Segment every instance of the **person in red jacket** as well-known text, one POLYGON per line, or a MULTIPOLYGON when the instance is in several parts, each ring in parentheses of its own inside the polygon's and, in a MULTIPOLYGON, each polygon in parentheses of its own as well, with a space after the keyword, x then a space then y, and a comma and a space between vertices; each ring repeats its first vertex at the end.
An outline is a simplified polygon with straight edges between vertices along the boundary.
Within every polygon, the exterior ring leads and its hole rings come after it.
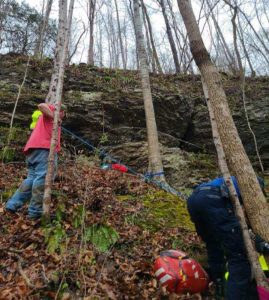
MULTIPOLYGON (((49 151, 52 134, 55 106, 45 103, 40 103, 37 108, 43 113, 38 119, 37 123, 30 136, 23 150, 26 156, 26 162, 28 170, 28 174, 26 178, 12 197, 6 202, 6 208, 8 211, 15 212, 21 208, 30 199, 30 204, 28 210, 29 218, 39 218, 42 214, 42 208, 44 189, 45 179, 47 171, 49 151)), ((59 125, 58 132, 58 143, 56 147, 55 162, 55 167, 57 164, 57 154, 60 150, 60 145, 61 129, 59 125)), ((64 112, 63 109, 60 113, 60 123, 64 116, 64 112)))

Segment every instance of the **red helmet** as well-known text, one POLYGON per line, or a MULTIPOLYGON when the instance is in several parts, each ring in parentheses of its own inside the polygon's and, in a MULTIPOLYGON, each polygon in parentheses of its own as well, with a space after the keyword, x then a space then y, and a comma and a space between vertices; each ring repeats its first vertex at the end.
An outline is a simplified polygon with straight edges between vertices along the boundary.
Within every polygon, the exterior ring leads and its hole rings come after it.
POLYGON ((160 253, 160 257, 158 257, 154 264, 153 268, 156 276, 162 286, 165 286, 168 291, 180 294, 190 293, 191 294, 203 292, 208 286, 209 282, 209 278, 207 274, 201 266, 195 260, 188 258, 184 252, 175 250, 168 250, 160 253))

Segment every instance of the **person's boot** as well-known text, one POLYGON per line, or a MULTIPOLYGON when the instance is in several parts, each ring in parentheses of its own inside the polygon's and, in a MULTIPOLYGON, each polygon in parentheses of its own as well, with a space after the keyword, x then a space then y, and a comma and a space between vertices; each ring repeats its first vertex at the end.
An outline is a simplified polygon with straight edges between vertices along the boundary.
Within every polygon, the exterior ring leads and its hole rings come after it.
POLYGON ((215 287, 215 300, 220 300, 224 299, 224 293, 225 289, 224 280, 222 278, 218 278, 214 281, 215 287))

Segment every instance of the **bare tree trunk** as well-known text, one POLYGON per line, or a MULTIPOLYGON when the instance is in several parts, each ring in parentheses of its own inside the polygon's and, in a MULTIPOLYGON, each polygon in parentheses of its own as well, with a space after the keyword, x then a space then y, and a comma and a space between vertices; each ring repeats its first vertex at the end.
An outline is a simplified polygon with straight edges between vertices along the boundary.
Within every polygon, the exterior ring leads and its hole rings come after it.
POLYGON ((124 71, 126 68, 126 62, 124 54, 124 50, 122 38, 122 35, 119 16, 117 1, 119 0, 114 0, 116 11, 117 18, 118 32, 119 39, 120 43, 121 55, 123 66, 124 71))
POLYGON ((233 27, 233 41, 236 55, 239 69, 240 75, 241 79, 242 78, 244 71, 242 62, 240 54, 238 47, 237 40, 237 27, 236 22, 237 10, 238 12, 237 6, 235 7, 233 7, 233 16, 231 20, 233 27))
POLYGON ((152 27, 150 19, 148 14, 147 9, 144 3, 144 0, 141 0, 141 2, 142 8, 146 18, 147 22, 150 39, 152 48, 152 52, 153 56, 154 59, 159 73, 161 74, 163 73, 158 56, 154 41, 152 27))
MULTIPOLYGON (((209 91, 209 97, 217 124, 220 137, 228 163, 228 165, 233 175, 237 178, 247 215, 253 230, 265 239, 269 241, 269 208, 258 181, 255 173, 247 156, 232 118, 224 90, 221 83, 221 77, 215 66, 212 62, 203 42, 201 35, 192 10, 191 4, 189 0, 178 0, 178 5, 186 27, 189 37, 191 50, 196 63, 204 79, 209 91)), ((267 281, 263 285, 268 287, 267 281)))
POLYGON ((127 25, 127 21, 125 16, 124 21, 124 29, 123 33, 124 39, 124 54, 126 63, 126 67, 127 69, 128 61, 128 40, 127 25))
POLYGON ((88 16, 90 32, 89 33, 89 44, 88 55, 87 64, 92 65, 94 65, 94 24, 96 12, 96 0, 87 0, 89 1, 88 6, 88 16))
POLYGON ((143 21, 146 37, 146 41, 147 47, 146 47, 148 55, 147 57, 148 59, 148 63, 149 69, 150 71, 150 66, 153 68, 151 69, 154 73, 156 72, 156 68, 155 61, 153 56, 153 52, 151 46, 149 34, 149 32, 148 28, 144 11, 142 10, 143 21))
POLYGON ((114 25, 114 20, 111 13, 109 18, 109 22, 110 34, 109 38, 111 42, 112 56, 113 63, 112 67, 115 68, 119 68, 119 60, 118 45, 118 41, 116 35, 116 31, 114 25))
POLYGON ((68 65, 69 61, 68 60, 69 47, 71 35, 72 21, 73 17, 74 5, 75 0, 70 0, 69 7, 69 9, 67 17, 67 22, 65 30, 65 36, 64 47, 64 51, 63 56, 65 57, 64 68, 64 72, 65 70, 65 65, 68 65))
POLYGON ((249 129, 253 137, 256 153, 260 166, 262 172, 264 173, 264 169, 259 152, 256 137, 252 129, 250 124, 246 107, 245 94, 245 76, 243 67, 240 55, 237 44, 237 28, 235 20, 237 15, 238 7, 231 4, 230 0, 224 0, 224 1, 233 11, 232 23, 233 27, 233 33, 234 45, 237 58, 240 72, 241 85, 242 93, 242 97, 244 108, 246 118, 248 126, 249 129))
POLYGON ((70 0, 68 16, 67 15, 67 0, 59 0, 59 27, 63 27, 62 35, 59 39, 59 43, 56 47, 58 48, 59 58, 58 57, 59 65, 58 71, 59 69, 58 81, 56 87, 55 99, 52 100, 56 107, 54 114, 53 128, 49 154, 48 161, 48 166, 47 173, 45 181, 45 186, 43 204, 43 213, 48 221, 49 219, 51 196, 51 188, 53 179, 54 169, 55 150, 58 140, 58 128, 62 96, 64 77, 66 58, 67 60, 68 49, 72 19, 74 4, 74 0, 70 0), (60 24, 61 21, 64 24, 60 24))
POLYGON ((227 44, 225 39, 214 14, 212 6, 210 2, 210 0, 206 0, 209 8, 212 12, 211 11, 211 16, 214 23, 216 29, 219 35, 221 41, 223 45, 224 51, 225 49, 225 54, 227 58, 228 63, 230 66, 232 73, 236 74, 236 66, 234 57, 231 52, 228 45, 227 44))
POLYGON ((99 64, 102 69, 103 66, 103 36, 102 29, 100 29, 99 32, 99 64))
POLYGON ((124 42, 124 54, 126 65, 126 69, 128 65, 128 42, 129 38, 127 30, 127 24, 126 15, 124 18, 124 24, 123 28, 124 28, 123 32, 124 42))
POLYGON ((138 45, 137 45, 140 64, 140 70, 144 103, 146 117, 147 131, 148 142, 149 160, 149 172, 152 172, 154 174, 160 174, 155 176, 155 178, 161 181, 166 181, 163 172, 163 167, 161 158, 158 138, 158 134, 153 103, 152 98, 148 68, 142 28, 142 22, 139 9, 139 0, 133 0, 134 8, 134 16, 135 26, 137 41, 138 45))
MULTIPOLYGON (((136 31, 135 26, 135 20, 134 13, 132 5, 132 2, 133 4, 132 0, 129 0, 129 5, 126 5, 128 13, 132 22, 132 26, 133 24, 134 31, 136 31)), ((141 68, 140 67, 139 59, 138 54, 138 45, 137 36, 135 33, 136 47, 136 61, 137 69, 141 68)))
POLYGON ((179 64, 181 69, 183 59, 182 59, 185 54, 185 47, 182 47, 181 42, 179 35, 180 34, 183 38, 184 41, 184 37, 182 32, 179 33, 180 30, 179 29, 177 25, 176 19, 173 10, 173 6, 170 0, 167 0, 167 3, 171 14, 172 20, 172 27, 174 31, 177 44, 177 47, 180 54, 179 57, 179 64))
POLYGON ((237 40, 237 30, 236 19, 238 11, 238 7, 231 4, 230 0, 224 0, 225 3, 230 7, 233 12, 232 11, 232 15, 233 13, 231 21, 233 30, 233 39, 234 47, 236 55, 238 65, 239 69, 239 74, 242 81, 244 75, 244 71, 242 62, 240 54, 238 47, 237 40))
POLYGON ((158 0, 159 3, 162 9, 163 16, 165 21, 167 34, 173 57, 176 71, 176 73, 180 73, 181 72, 178 58, 177 51, 174 40, 171 28, 168 17, 166 11, 165 3, 164 1, 166 0, 158 0))
POLYGON ((53 2, 53 0, 47 0, 46 10, 45 15, 43 20, 43 24, 41 30, 41 31, 38 38, 37 47, 36 47, 34 55, 42 59, 43 53, 43 49, 44 35, 46 31, 48 25, 49 19, 50 14, 53 2))
POLYGON ((255 250, 250 237, 247 225, 242 207, 241 207, 239 199, 233 183, 227 163, 222 143, 220 137, 217 124, 213 110, 213 107, 210 100, 209 101, 208 90, 205 81, 202 77, 203 88, 205 96, 210 118, 212 130, 213 138, 217 153, 218 159, 219 167, 224 178, 226 184, 229 190, 230 198, 232 201, 235 212, 240 224, 247 253, 249 260, 251 264, 252 271, 257 283, 262 286, 268 286, 266 284, 267 280, 260 266, 259 261, 258 255, 255 250))
POLYGON ((4 40, 2 37, 2 35, 4 31, 5 22, 8 9, 8 6, 6 2, 2 1, 0 3, 0 50, 2 45, 2 44, 4 40))
POLYGON ((238 28, 239 26, 238 31, 239 37, 243 50, 249 66, 251 71, 251 77, 255 77, 256 75, 256 73, 251 62, 250 58, 248 54, 248 52, 245 45, 243 33, 242 28, 239 20, 238 23, 238 28))
MULTIPOLYGON (((59 72, 61 56, 61 48, 57 47, 57 45, 63 44, 62 43, 62 39, 64 38, 64 46, 68 54, 68 48, 70 36, 70 32, 71 28, 68 27, 69 22, 71 27, 73 9, 71 11, 70 9, 74 4, 74 0, 71 0, 69 6, 69 10, 71 13, 71 15, 68 15, 68 19, 67 20, 68 24, 59 21, 59 25, 57 39, 57 43, 56 47, 54 63, 54 68, 50 84, 49 91, 46 98, 46 102, 52 103, 56 104, 56 92, 59 79, 58 76, 59 76, 59 72), (68 38, 65 38, 66 34, 68 38)), ((63 12, 64 16, 67 16, 67 5, 62 6, 64 10, 63 12)), ((64 0, 59 0, 62 1, 64 0)))
POLYGON ((54 102, 56 98, 56 91, 58 82, 59 68, 60 63, 61 49, 57 46, 64 43, 63 38, 64 40, 65 24, 62 18, 67 15, 67 5, 66 3, 62 3, 63 0, 59 0, 59 8, 61 4, 61 6, 63 10, 59 12, 59 22, 58 27, 57 40, 55 52, 54 65, 48 93, 45 100, 46 103, 54 103, 54 102))

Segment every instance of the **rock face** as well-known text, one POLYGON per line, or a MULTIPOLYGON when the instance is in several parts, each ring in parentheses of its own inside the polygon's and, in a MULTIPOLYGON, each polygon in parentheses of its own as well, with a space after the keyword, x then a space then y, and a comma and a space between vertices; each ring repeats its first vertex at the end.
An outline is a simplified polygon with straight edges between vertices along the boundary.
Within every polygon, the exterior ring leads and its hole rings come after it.
MULTIPOLYGON (((145 146, 146 137, 144 109, 139 77, 137 72, 93 68, 83 64, 78 66, 73 65, 67 69, 64 90, 64 101, 68 108, 67 118, 62 125, 91 141, 95 146, 104 147, 118 157, 142 171, 147 168, 146 151, 137 151, 145 146)), ((200 76, 152 75, 151 79, 154 104, 160 141, 166 154, 175 155, 184 149, 190 152, 205 152, 214 153, 214 147, 212 143, 211 130, 206 107, 203 99, 200 76)), ((254 79, 246 78, 246 108, 252 128, 255 133, 262 160, 268 169, 269 163, 269 97, 268 78, 260 78, 254 79)), ((30 63, 29 73, 18 104, 14 123, 19 126, 29 126, 31 114, 39 102, 43 101, 47 93, 52 63, 48 60, 41 63, 32 59, 30 63)), ((9 124, 17 93, 24 74, 27 58, 23 57, 11 57, 7 55, 0 57, 0 126, 5 126, 9 124)), ((241 94, 239 79, 223 76, 223 82, 238 130, 248 154, 252 156, 255 163, 255 149, 253 139, 247 124, 241 94)), ((165 155, 164 160, 165 168, 169 169, 168 178, 177 169, 176 164, 171 157, 165 155)))

